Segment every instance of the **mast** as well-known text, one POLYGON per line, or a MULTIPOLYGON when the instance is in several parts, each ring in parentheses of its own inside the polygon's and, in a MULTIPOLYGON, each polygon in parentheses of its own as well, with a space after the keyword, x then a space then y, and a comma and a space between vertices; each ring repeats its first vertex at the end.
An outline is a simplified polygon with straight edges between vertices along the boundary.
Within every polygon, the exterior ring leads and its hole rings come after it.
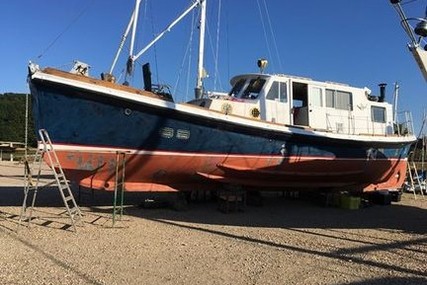
MULTIPOLYGON (((109 74, 112 74, 120 54, 123 48, 125 42, 127 38, 133 23, 135 16, 135 12, 133 12, 131 16, 131 18, 126 29, 125 33, 124 33, 120 42, 119 47, 116 54, 110 69, 109 74)), ((139 1, 141 0, 137 0, 137 2, 139 1)))
POLYGON ((408 47, 410 51, 415 59, 417 64, 423 75, 425 80, 427 81, 427 50, 420 47, 421 40, 427 36, 427 10, 424 18, 407 18, 400 3, 403 0, 390 0, 390 2, 396 10, 401 20, 401 24, 403 28, 410 40, 408 47), (414 21, 412 20, 419 21, 414 30, 413 31, 408 21, 414 21))
POLYGON ((136 0, 134 9, 127 27, 119 45, 119 47, 110 70, 110 75, 112 73, 125 42, 130 33, 131 36, 130 43, 129 55, 127 63, 127 74, 132 74, 134 62, 148 50, 178 23, 196 7, 200 6, 201 10, 200 15, 200 28, 199 55, 196 90, 196 98, 201 98, 203 87, 203 83, 202 81, 205 76, 203 67, 204 47, 204 40, 206 16, 206 0, 196 0, 182 13, 173 21, 160 33, 142 49, 136 54, 134 54, 134 47, 139 9, 142 0, 136 0))
POLYGON ((139 52, 139 53, 131 57, 131 58, 134 62, 136 60, 142 55, 152 46, 161 38, 168 32, 170 32, 173 27, 180 21, 193 9, 198 5, 206 0, 199 0, 194 3, 186 10, 175 20, 170 24, 159 34, 148 44, 142 49, 139 52))
POLYGON ((197 78, 195 90, 195 98, 198 99, 202 97, 203 93, 203 88, 204 68, 203 69, 204 61, 204 45, 206 17, 206 0, 201 0, 200 3, 200 10, 201 8, 200 16, 199 39, 198 63, 197 78))
POLYGON ((139 8, 141 3, 141 0, 136 0, 134 12, 131 19, 132 23, 132 30, 129 54, 130 59, 133 55, 135 38, 137 28, 137 24, 139 12, 139 8))

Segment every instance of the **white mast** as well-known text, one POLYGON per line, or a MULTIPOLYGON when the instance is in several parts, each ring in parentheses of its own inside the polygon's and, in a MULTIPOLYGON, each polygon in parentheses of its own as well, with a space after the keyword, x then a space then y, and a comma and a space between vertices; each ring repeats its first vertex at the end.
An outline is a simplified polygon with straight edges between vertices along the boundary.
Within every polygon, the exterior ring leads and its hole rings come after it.
POLYGON ((201 97, 203 88, 204 69, 203 68, 204 46, 204 40, 206 16, 206 0, 196 0, 176 19, 134 56, 134 43, 136 34, 137 22, 139 7, 142 1, 143 0, 136 0, 135 8, 122 39, 110 70, 110 75, 112 73, 125 42, 132 28, 130 47, 129 56, 127 64, 127 69, 128 73, 131 73, 133 68, 133 63, 168 32, 180 21, 196 7, 200 5, 201 9, 200 26, 199 58, 197 80, 196 88, 196 99, 201 97), (201 94, 198 98, 197 94, 201 94))
POLYGON ((139 12, 139 8, 141 1, 142 0, 137 0, 135 4, 134 14, 133 15, 132 20, 133 20, 131 40, 130 44, 129 57, 131 57, 133 56, 135 37, 137 28, 137 24, 139 12))
POLYGON ((205 35, 206 13, 206 0, 201 0, 200 3, 201 7, 200 24, 199 30, 200 34, 199 39, 199 52, 198 61, 197 80, 195 90, 195 95, 196 99, 200 98, 202 97, 203 89, 204 67, 203 69, 204 61, 204 39, 205 35))
MULTIPOLYGON (((131 18, 129 22, 125 32, 122 37, 118 50, 114 59, 111 67, 109 73, 112 74, 116 64, 119 56, 123 48, 125 42, 132 26, 133 20, 134 22, 135 12, 133 12, 131 16, 131 18)), ((141 0, 136 0, 139 1, 141 0)))
POLYGON ((396 123, 397 123, 397 108, 398 102, 399 90, 399 86, 397 82, 395 84, 394 92, 393 107, 394 105, 393 116, 393 122, 396 123))
POLYGON ((169 25, 158 35, 145 47, 137 54, 131 58, 134 62, 136 60, 142 55, 153 45, 162 37, 168 32, 183 18, 193 9, 198 5, 206 1, 207 0, 199 0, 194 3, 185 11, 175 20, 169 25))

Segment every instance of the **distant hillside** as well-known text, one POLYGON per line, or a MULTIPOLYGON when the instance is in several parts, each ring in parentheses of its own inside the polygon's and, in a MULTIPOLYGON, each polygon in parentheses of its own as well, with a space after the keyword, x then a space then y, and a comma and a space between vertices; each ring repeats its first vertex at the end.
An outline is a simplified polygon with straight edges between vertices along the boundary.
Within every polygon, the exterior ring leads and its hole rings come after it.
MULTIPOLYGON (((25 108, 26 94, 7 93, 3 94, 0 94, 0 141, 25 142, 25 108)), ((29 109, 28 142, 29 146, 36 146, 36 138, 35 134, 33 121, 31 113, 31 102, 29 101, 29 109)), ((29 100, 31 100, 30 96, 29 100)))

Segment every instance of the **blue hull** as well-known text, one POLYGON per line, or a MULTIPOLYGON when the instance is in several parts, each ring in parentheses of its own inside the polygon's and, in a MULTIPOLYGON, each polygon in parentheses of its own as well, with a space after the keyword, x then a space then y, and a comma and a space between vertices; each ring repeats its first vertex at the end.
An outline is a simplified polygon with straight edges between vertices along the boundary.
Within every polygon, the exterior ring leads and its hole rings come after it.
MULTIPOLYGON (((163 107, 95 92, 86 89, 33 78, 30 82, 34 120, 37 129, 45 128, 56 145, 76 146, 76 151, 64 151, 62 156, 76 159, 79 147, 92 147, 108 150, 126 149, 135 152, 135 168, 141 167, 128 175, 131 179, 143 186, 145 182, 174 187, 174 181, 179 181, 187 185, 205 179, 219 182, 245 184, 256 186, 271 184, 272 187, 332 187, 341 185, 359 189, 369 190, 377 184, 396 185, 404 183, 400 177, 392 183, 387 183, 395 175, 404 176, 406 169, 406 158, 410 143, 377 141, 371 142, 323 137, 316 135, 309 131, 292 132, 293 127, 287 132, 262 129, 218 119, 205 117, 180 111, 172 107, 163 107), (154 152, 169 155, 179 163, 178 157, 206 157, 205 160, 198 158, 193 168, 179 165, 163 167, 160 157, 157 162, 147 163, 147 159, 155 157, 154 152), (154 174, 153 168, 158 168, 169 174, 159 179, 154 174), (145 174, 136 174, 144 172, 144 166, 147 170, 145 174), (297 164, 298 159, 305 162, 297 164), (245 165, 250 161, 252 166, 245 165), (278 161, 273 163, 268 160, 278 161), (143 165, 139 159, 143 159, 143 165)), ((72 175, 79 181, 98 175, 101 180, 107 178, 94 170, 106 171, 100 163, 90 161, 78 164, 79 170, 73 163, 64 161, 72 175), (93 165, 91 171, 85 173, 82 164, 93 165)), ((106 158, 96 157, 96 153, 91 153, 91 159, 103 162, 106 158)), ((89 158, 86 154, 77 159, 83 160, 89 158)))

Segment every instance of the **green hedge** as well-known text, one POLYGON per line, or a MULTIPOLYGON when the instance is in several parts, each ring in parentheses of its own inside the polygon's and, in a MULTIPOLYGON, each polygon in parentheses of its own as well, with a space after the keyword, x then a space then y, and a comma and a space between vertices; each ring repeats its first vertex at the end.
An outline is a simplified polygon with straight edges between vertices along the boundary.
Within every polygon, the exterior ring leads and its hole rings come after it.
MULTIPOLYGON (((0 94, 0 141, 25 142, 25 114, 26 98, 26 94, 8 93, 0 94)), ((28 142, 29 146, 36 146, 36 137, 34 127, 33 119, 31 113, 31 99, 29 95, 29 113, 28 136, 28 142)))

